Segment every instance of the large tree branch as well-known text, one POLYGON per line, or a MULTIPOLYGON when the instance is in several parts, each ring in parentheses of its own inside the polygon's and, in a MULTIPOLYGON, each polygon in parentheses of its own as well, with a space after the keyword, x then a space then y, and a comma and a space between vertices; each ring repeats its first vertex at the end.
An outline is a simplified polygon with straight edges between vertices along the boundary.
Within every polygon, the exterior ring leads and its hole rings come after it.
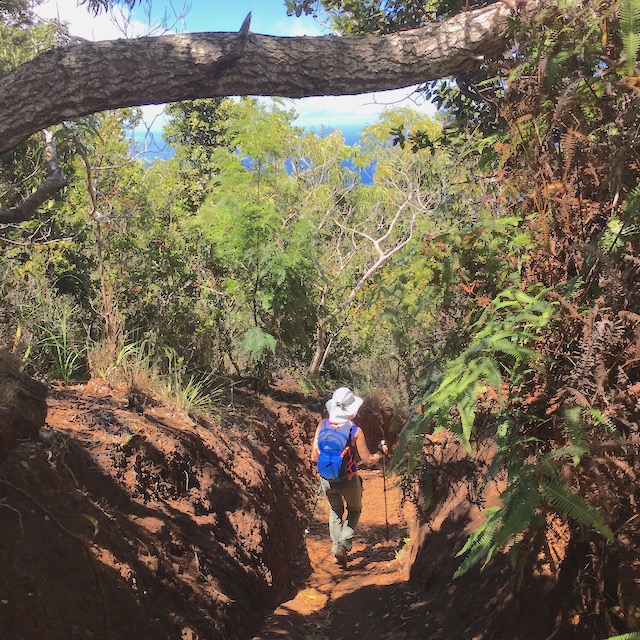
MULTIPOLYGON (((515 10, 515 0, 502 0, 485 8, 462 13, 443 22, 422 28, 384 36, 271 37, 246 33, 208 33, 73 44, 43 53, 0 79, 0 153, 9 150, 30 135, 50 125, 107 109, 216 96, 245 95, 266 95, 292 97, 353 94, 404 87, 455 74, 502 50, 504 25, 515 10)), ((547 0, 522 0, 519 4, 530 13, 548 5, 547 0)))

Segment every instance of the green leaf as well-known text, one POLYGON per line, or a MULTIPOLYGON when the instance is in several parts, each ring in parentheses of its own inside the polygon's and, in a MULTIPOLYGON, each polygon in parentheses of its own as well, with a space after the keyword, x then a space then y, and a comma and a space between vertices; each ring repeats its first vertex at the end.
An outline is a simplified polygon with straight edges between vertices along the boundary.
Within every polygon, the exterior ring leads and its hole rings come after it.
POLYGON ((636 60, 638 51, 640 48, 640 0, 620 0, 620 26, 627 72, 630 76, 635 74, 636 60))
POLYGON ((607 538, 608 541, 613 542, 613 533, 607 525, 599 512, 589 503, 581 497, 573 493, 569 490, 556 479, 548 477, 542 481, 541 486, 543 493, 551 505, 558 509, 563 513, 577 521, 580 524, 594 528, 607 538))
POLYGON ((276 340, 273 335, 269 334, 259 327, 255 327, 245 332, 241 347, 244 353, 248 354, 257 360, 263 359, 268 353, 275 354, 276 350, 276 340))

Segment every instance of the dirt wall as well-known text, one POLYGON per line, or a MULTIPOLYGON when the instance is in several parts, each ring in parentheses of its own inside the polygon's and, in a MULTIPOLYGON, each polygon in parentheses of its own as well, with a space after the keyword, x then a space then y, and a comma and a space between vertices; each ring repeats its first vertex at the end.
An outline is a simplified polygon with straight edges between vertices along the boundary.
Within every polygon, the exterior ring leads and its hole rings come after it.
POLYGON ((36 437, 39 430, 43 425, 47 416, 46 395, 46 386, 22 374, 18 363, 14 356, 5 350, 0 349, 0 460, 2 460, 17 443, 22 440, 36 437))
POLYGON ((427 463, 421 479, 422 488, 418 491, 414 519, 410 522, 412 543, 410 565, 410 579, 424 590, 424 595, 439 612, 441 626, 456 630, 460 637, 496 640, 598 640, 638 629, 640 565, 636 552, 639 534, 629 521, 623 537, 619 531, 616 543, 607 545, 599 534, 580 527, 553 513, 547 514, 542 522, 529 530, 520 542, 518 554, 510 558, 500 553, 482 570, 479 564, 457 579, 453 577, 463 558, 455 556, 482 518, 482 509, 494 504, 501 487, 499 482, 485 483, 486 472, 493 456, 493 447, 479 443, 469 458, 451 434, 427 438, 425 445, 427 463))
POLYGON ((302 406, 291 406, 259 396, 238 394, 213 420, 196 422, 162 407, 149 408, 142 414, 128 411, 126 397, 107 389, 78 387, 51 392, 48 419, 39 440, 20 442, 0 464, 0 638, 9 640, 97 638, 112 640, 229 640, 246 638, 263 613, 286 597, 291 589, 292 559, 302 541, 302 526, 311 492, 306 475, 306 445, 318 419, 302 406))

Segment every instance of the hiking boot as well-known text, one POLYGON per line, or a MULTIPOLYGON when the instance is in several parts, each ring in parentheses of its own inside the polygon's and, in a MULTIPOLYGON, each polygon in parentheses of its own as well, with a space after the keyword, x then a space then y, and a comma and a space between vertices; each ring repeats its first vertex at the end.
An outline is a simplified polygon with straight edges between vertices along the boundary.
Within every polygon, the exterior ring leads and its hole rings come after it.
POLYGON ((347 565, 347 553, 343 547, 338 547, 334 554, 336 562, 341 566, 341 568, 345 569, 347 565))

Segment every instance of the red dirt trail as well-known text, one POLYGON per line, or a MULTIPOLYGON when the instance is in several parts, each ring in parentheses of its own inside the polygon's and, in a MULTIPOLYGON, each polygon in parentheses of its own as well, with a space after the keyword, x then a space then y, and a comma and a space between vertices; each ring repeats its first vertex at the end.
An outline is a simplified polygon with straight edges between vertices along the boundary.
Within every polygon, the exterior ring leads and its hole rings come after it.
POLYGON ((270 640, 280 638, 295 640, 347 640, 351 638, 378 638, 400 640, 421 637, 428 633, 430 638, 445 638, 426 602, 414 586, 407 582, 405 541, 408 534, 405 513, 401 505, 401 491, 394 480, 387 479, 385 494, 382 470, 360 471, 364 483, 363 510, 347 569, 343 571, 334 561, 328 534, 328 504, 322 495, 305 544, 312 573, 299 587, 295 597, 279 606, 266 622, 262 631, 251 640, 270 640), (388 523, 389 542, 387 539, 386 519, 388 523))

